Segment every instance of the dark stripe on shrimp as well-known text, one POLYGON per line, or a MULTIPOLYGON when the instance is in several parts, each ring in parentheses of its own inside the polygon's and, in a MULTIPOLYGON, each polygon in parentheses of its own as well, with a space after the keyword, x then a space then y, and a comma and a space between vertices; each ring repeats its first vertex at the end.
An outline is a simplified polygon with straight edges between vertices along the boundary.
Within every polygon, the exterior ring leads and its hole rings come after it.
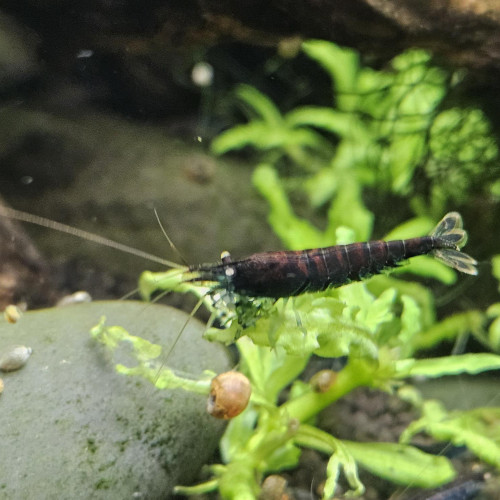
POLYGON ((476 260, 459 250, 465 243, 468 234, 462 229, 461 215, 452 211, 441 220, 430 235, 405 240, 375 241, 297 251, 266 252, 254 254, 245 259, 233 262, 227 253, 221 264, 192 267, 190 281, 214 283, 213 289, 225 289, 242 296, 279 298, 299 295, 305 292, 321 291, 331 287, 338 287, 353 281, 358 281, 387 269, 395 267, 404 260, 420 255, 431 254, 449 266, 468 274, 476 274, 476 260))

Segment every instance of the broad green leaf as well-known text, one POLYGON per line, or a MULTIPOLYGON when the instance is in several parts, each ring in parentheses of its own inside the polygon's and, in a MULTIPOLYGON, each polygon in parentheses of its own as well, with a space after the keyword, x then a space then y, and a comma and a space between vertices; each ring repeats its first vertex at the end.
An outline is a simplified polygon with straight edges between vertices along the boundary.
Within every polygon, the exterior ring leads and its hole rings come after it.
POLYGON ((430 455, 408 445, 393 443, 359 443, 342 440, 344 445, 357 462, 372 473, 398 484, 426 488, 433 488, 447 483, 452 480, 456 474, 451 463, 446 457, 430 455))
POLYGON ((363 128, 358 120, 353 119, 351 114, 346 113, 329 108, 309 106, 304 106, 291 111, 286 115, 285 120, 288 125, 293 127, 302 126, 310 126, 324 130, 335 134, 341 137, 347 137, 352 136, 354 127, 359 127, 358 133, 362 132, 363 128))
POLYGON ((426 150, 425 143, 425 135, 410 134, 393 139, 389 147, 389 153, 393 159, 391 166, 392 184, 392 188, 395 193, 407 193, 410 188, 409 184, 413 176, 414 170, 420 162, 426 150))
POLYGON ((404 239, 427 235, 433 227, 431 219, 424 217, 416 217, 406 221, 403 223, 397 226, 384 236, 384 241, 404 239))
POLYGON ((481 459, 500 468, 500 420, 500 408, 478 408, 467 411, 455 411, 447 412, 441 404, 435 401, 427 401, 424 405, 422 418, 412 423, 402 435, 400 439, 407 441, 416 433, 424 431, 439 440, 451 441, 456 446, 466 446, 481 459))
POLYGON ((405 378, 411 376, 417 376, 436 377, 448 375, 456 375, 462 373, 476 374, 486 371, 500 369, 500 355, 484 353, 470 354, 418 360, 413 359, 396 361, 396 376, 399 378, 405 378))
POLYGON ((374 217, 371 211, 366 208, 362 200, 361 189, 359 185, 344 178, 342 186, 332 203, 328 212, 328 227, 327 232, 340 226, 350 227, 355 231, 356 241, 367 241, 371 235, 374 217))
POLYGON ((276 127, 282 126, 282 117, 280 111, 269 97, 259 91, 254 87, 242 84, 237 87, 236 92, 237 97, 246 103, 249 110, 253 112, 254 115, 268 124, 268 125, 276 127))
POLYGON ((423 255, 415 257, 396 268, 392 272, 396 275, 406 273, 410 273, 419 276, 435 279, 445 284, 450 285, 456 282, 457 278, 457 274, 454 270, 430 256, 423 255))
POLYGON ((457 313, 434 324, 430 327, 424 330, 419 336, 414 338, 412 343, 415 350, 428 349, 444 341, 452 341, 460 335, 469 332, 478 334, 482 332, 485 319, 485 315, 480 311, 471 310, 463 313, 457 313))
MULTIPOLYGON (((302 48, 307 55, 312 59, 314 59, 329 73, 334 85, 335 91, 341 94, 352 94, 355 89, 359 68, 359 56, 357 52, 351 49, 340 47, 329 42, 318 40, 310 40, 302 43, 302 48)), ((339 98, 347 102, 339 102, 339 108, 344 110, 349 108, 350 100, 348 100, 349 95, 345 96, 340 95, 339 98)))
POLYGON ((294 250, 303 249, 307 247, 324 247, 321 232, 304 219, 300 219, 295 215, 282 185, 274 168, 266 164, 262 164, 255 171, 253 177, 253 183, 259 191, 267 200, 270 206, 269 222, 278 236, 282 239, 287 248, 294 250))

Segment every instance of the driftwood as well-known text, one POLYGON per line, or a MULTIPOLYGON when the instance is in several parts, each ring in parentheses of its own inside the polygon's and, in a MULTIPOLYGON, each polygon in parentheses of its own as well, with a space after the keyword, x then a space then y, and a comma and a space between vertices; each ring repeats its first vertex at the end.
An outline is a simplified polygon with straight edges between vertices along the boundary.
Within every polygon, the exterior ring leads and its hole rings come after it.
MULTIPOLYGON (((53 297, 53 292, 50 285, 49 271, 48 266, 19 223, 5 217, 0 216, 0 311, 8 305, 23 302, 30 306, 39 305, 48 305, 53 297)), ((0 206, 5 204, 0 197, 0 206)))
POLYGON ((500 67, 500 3, 495 0, 285 0, 203 0, 183 2, 160 1, 130 2, 99 0, 92 2, 53 1, 35 2, 26 1, 3 1, 3 9, 42 36, 45 51, 66 46, 69 52, 86 45, 91 48, 120 50, 126 48, 128 53, 152 49, 175 50, 235 41, 257 45, 276 46, 292 38, 320 38, 351 46, 378 56, 390 57, 410 46, 428 47, 452 63, 473 67, 500 67))

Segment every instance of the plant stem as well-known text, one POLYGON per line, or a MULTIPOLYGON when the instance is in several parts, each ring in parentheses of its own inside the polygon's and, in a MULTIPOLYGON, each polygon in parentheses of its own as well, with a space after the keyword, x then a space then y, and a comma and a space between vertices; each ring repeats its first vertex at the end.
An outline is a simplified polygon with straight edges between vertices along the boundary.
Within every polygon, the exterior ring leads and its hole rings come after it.
POLYGON ((283 404, 281 408, 289 414, 290 418, 294 418, 302 422, 308 421, 323 409, 357 387, 362 386, 371 386, 376 366, 365 360, 350 360, 347 366, 340 371, 336 380, 331 389, 323 393, 309 392, 298 397, 283 404))

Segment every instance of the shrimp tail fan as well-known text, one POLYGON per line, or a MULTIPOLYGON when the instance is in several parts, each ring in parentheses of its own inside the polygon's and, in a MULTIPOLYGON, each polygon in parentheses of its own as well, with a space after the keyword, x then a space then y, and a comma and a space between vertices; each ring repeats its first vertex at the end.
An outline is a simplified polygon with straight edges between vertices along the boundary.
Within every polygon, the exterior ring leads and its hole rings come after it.
POLYGON ((457 212, 449 212, 444 217, 431 232, 430 236, 436 239, 436 246, 432 253, 434 257, 448 266, 466 274, 477 275, 477 261, 470 256, 460 251, 467 241, 467 232, 463 229, 462 216, 457 212))

